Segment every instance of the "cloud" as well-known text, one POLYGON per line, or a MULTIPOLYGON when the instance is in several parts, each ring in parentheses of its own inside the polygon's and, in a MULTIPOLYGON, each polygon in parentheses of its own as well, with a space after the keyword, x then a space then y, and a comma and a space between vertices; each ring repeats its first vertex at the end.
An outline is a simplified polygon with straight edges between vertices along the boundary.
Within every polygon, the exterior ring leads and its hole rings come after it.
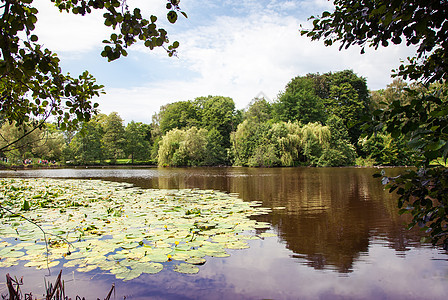
MULTIPOLYGON (((36 25, 36 33, 40 38, 40 43, 43 43, 47 48, 60 54, 65 59, 82 59, 82 54, 95 49, 97 50, 102 48, 102 40, 109 38, 113 28, 104 26, 103 10, 99 11, 93 9, 91 14, 87 14, 84 16, 59 11, 50 1, 34 1, 33 4, 38 10, 38 21, 36 25)), ((152 15, 161 16, 158 23, 169 23, 164 21, 167 10, 164 1, 129 0, 125 1, 131 10, 137 6, 141 9, 143 17, 149 18, 152 15)))

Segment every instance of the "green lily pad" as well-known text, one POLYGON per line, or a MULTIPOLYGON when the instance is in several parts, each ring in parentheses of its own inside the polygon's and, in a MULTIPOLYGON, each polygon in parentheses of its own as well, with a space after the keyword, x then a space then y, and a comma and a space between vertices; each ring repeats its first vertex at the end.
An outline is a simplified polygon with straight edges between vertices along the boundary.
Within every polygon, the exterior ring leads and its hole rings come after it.
POLYGON ((174 266, 174 271, 179 273, 190 274, 195 274, 199 272, 199 268, 194 265, 186 263, 182 263, 174 266))

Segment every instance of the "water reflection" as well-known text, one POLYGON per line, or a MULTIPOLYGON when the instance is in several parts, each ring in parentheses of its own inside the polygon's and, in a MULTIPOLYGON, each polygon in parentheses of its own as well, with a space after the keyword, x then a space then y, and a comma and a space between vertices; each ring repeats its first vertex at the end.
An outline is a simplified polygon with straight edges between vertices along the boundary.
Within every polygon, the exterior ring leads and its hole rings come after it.
MULTIPOLYGON (((133 293, 132 299, 143 299, 148 291, 165 299, 250 299, 273 298, 278 299, 309 298, 335 299, 340 298, 443 299, 448 291, 448 265, 446 253, 419 245, 420 231, 408 231, 405 227, 406 218, 398 215, 394 197, 384 191, 379 181, 372 178, 377 169, 337 168, 320 169, 312 168, 287 168, 265 169, 233 168, 151 169, 83 169, 12 171, 0 171, 0 176, 79 178, 92 178, 128 182, 144 188, 161 188, 166 189, 189 188, 212 189, 238 194, 246 201, 261 200, 264 206, 273 208, 273 213, 256 218, 270 223, 279 238, 253 242, 250 249, 233 253, 231 257, 224 259, 211 259, 201 269, 200 273, 194 277, 165 272, 149 279, 144 277, 126 284, 133 293)), ((400 171, 391 168, 388 173, 400 171)))

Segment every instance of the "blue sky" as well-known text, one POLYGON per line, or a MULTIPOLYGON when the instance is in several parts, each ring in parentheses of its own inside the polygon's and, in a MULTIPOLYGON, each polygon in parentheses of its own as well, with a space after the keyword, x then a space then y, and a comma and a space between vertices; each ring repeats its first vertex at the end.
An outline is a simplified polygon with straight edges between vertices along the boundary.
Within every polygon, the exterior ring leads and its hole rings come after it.
POLYGON ((332 2, 325 0, 284 1, 276 0, 227 0, 221 1, 181 0, 180 6, 188 15, 188 20, 182 17, 173 25, 166 21, 165 0, 127 0, 128 6, 141 8, 146 18, 153 14, 159 17, 159 26, 167 30, 171 41, 180 41, 178 58, 171 58, 161 49, 150 51, 140 44, 129 48, 129 56, 110 63, 99 55, 103 46, 101 41, 110 35, 110 29, 104 26, 101 14, 94 14, 83 17, 59 13, 49 1, 35 0, 35 5, 39 10, 37 28, 40 42, 60 56, 63 70, 75 76, 86 70, 93 74, 99 83, 105 85, 106 94, 94 100, 100 104, 101 113, 109 113, 116 110, 127 123, 131 120, 150 123, 152 115, 158 111, 161 105, 177 101, 193 99, 200 96, 217 95, 232 97, 238 109, 245 108, 253 98, 262 93, 273 101, 293 77, 317 72, 321 73, 351 69, 360 76, 365 77, 371 91, 383 88, 392 81, 390 77, 391 70, 399 65, 400 61, 413 54, 413 50, 403 46, 392 46, 376 50, 368 49, 364 55, 359 54, 360 49, 355 47, 339 52, 337 47, 325 47, 322 42, 313 42, 299 34, 300 26, 310 27, 307 17, 332 9, 332 2))

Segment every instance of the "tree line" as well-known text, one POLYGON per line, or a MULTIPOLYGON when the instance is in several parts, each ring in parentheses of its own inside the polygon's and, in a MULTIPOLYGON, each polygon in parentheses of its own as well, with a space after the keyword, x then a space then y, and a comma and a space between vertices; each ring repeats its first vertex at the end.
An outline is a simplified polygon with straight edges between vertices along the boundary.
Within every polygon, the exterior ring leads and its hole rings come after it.
POLYGON ((27 125, 17 126, 13 123, 4 123, 0 130, 0 147, 27 134, 14 145, 1 153, 2 161, 11 163, 43 161, 76 164, 96 164, 115 163, 125 160, 129 163, 154 164, 161 166, 227 166, 231 165, 257 167, 296 166, 404 165, 412 165, 417 154, 407 146, 407 135, 393 136, 383 130, 367 137, 363 135, 359 122, 372 119, 374 111, 398 99, 404 105, 411 100, 409 94, 423 92, 423 88, 397 79, 382 90, 370 92, 367 87, 366 80, 350 70, 320 74, 310 74, 293 78, 273 102, 257 97, 244 110, 237 110, 232 98, 221 96, 199 97, 193 100, 175 102, 162 106, 150 124, 132 121, 125 125, 118 113, 98 114, 88 121, 79 123, 77 129, 63 130, 55 125, 48 123, 30 133, 31 127, 27 125))

